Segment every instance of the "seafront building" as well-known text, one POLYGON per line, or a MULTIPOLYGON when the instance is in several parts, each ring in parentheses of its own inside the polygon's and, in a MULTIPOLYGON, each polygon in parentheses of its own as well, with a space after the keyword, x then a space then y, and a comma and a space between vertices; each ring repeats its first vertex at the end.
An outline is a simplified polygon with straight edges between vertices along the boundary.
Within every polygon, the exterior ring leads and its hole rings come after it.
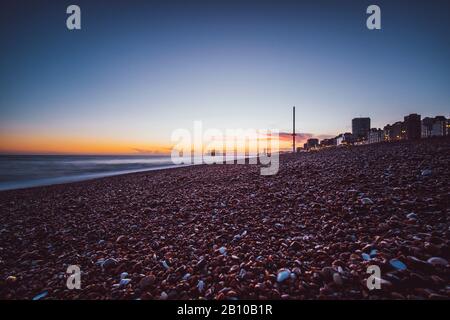
POLYGON ((348 132, 338 135, 336 138, 336 145, 343 145, 354 144, 356 140, 353 134, 348 132))
POLYGON ((444 136, 450 135, 450 120, 444 116, 426 117, 421 120, 421 115, 415 113, 404 116, 404 121, 398 121, 392 124, 385 125, 383 129, 377 128, 370 128, 370 118, 356 118, 352 119, 352 133, 348 132, 340 134, 333 138, 323 139, 319 145, 319 140, 314 138, 308 139, 304 146, 305 150, 335 146, 355 145, 379 143, 384 142, 392 142, 402 140, 416 140, 422 138, 426 138, 444 136))
POLYGON ((310 149, 317 148, 319 145, 319 139, 315 138, 310 138, 310 140, 309 138, 305 144, 304 143, 304 148, 309 150, 310 149))
POLYGON ((368 117, 360 117, 358 118, 353 118, 352 121, 352 133, 357 142, 358 141, 365 140, 367 137, 368 132, 369 134, 371 123, 371 119, 368 117))
POLYGON ((443 116, 437 116, 433 118, 427 117, 422 120, 421 133, 421 137, 424 138, 432 137, 437 136, 444 136, 448 135, 448 120, 443 116))
POLYGON ((367 138, 367 143, 369 144, 383 142, 385 139, 384 130, 378 128, 371 128, 369 132, 367 138))
POLYGON ((421 137, 421 116, 417 114, 411 114, 409 115, 404 117, 404 126, 405 136, 407 140, 413 140, 420 139, 421 137))
POLYGON ((391 125, 389 124, 384 127, 385 142, 386 141, 392 141, 401 140, 405 138, 405 131, 403 122, 399 121, 391 125))
POLYGON ((325 147, 336 146, 336 138, 326 138, 328 139, 324 139, 320 141, 320 147, 325 147))

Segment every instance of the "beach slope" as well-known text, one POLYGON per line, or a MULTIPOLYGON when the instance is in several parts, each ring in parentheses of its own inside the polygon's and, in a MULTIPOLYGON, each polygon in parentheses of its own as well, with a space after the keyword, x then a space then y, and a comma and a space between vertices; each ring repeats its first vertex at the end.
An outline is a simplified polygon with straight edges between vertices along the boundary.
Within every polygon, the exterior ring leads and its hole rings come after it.
POLYGON ((318 152, 282 155, 279 173, 273 176, 262 176, 257 165, 204 165, 125 175, 68 184, 0 192, 0 299, 31 299, 39 294, 45 299, 302 299, 327 298, 331 299, 398 298, 450 298, 450 268, 448 264, 450 235, 449 222, 450 140, 444 138, 354 147, 332 148, 318 152), (381 273, 381 290, 369 290, 366 282, 368 265, 380 266, 381 273), (81 289, 69 290, 66 286, 68 265, 78 265, 81 270, 81 289))

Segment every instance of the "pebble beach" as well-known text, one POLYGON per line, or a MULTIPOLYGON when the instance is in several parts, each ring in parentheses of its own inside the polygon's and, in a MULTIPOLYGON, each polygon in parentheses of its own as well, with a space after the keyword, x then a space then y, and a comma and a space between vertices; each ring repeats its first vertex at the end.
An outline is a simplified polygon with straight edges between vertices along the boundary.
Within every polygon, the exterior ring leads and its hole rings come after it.
POLYGON ((203 165, 129 174, 73 183, 0 192, 0 299, 7 299, 244 299, 450 299, 450 187, 450 138, 437 138, 360 146, 328 148, 320 151, 280 155, 280 171, 274 176, 261 176, 259 165, 203 165), (69 290, 66 285, 68 275, 66 271, 69 265, 78 265, 81 271, 81 289, 69 290), (373 264, 381 269, 380 289, 369 290, 367 268, 373 264))

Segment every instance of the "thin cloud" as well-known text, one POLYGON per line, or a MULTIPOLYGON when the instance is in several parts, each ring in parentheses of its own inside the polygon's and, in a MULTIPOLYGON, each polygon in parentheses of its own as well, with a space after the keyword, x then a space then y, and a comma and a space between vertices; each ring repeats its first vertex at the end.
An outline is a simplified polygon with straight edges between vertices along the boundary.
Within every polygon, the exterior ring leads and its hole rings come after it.
POLYGON ((158 150, 152 149, 148 149, 134 148, 130 148, 133 150, 137 153, 142 154, 166 154, 171 152, 171 149, 167 147, 163 147, 165 148, 156 149, 158 150))

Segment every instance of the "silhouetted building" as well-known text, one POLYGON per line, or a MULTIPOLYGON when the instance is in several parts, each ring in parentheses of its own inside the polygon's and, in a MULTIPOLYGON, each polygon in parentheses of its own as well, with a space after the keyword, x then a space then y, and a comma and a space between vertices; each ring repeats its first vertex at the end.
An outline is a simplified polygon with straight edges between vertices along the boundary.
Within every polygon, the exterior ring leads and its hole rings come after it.
POLYGON ((336 145, 336 139, 334 138, 327 138, 329 139, 325 139, 321 140, 320 145, 321 147, 325 147, 334 146, 336 145))
POLYGON ((319 140, 315 138, 311 138, 307 140, 306 147, 308 149, 314 148, 319 146, 319 140))
POLYGON ((368 134, 367 143, 371 144, 374 143, 378 143, 384 141, 384 131, 380 129, 372 128, 369 132, 368 134))
POLYGON ((409 115, 404 117, 404 128, 406 139, 411 140, 420 139, 421 137, 421 116, 417 114, 411 114, 409 115))
POLYGON ((362 140, 367 138, 367 135, 370 129, 371 121, 369 117, 365 117, 367 118, 356 118, 352 119, 352 133, 355 139, 358 140, 362 140))
POLYGON ((383 128, 384 136, 384 140, 386 141, 390 141, 391 139, 392 126, 389 124, 388 124, 383 128))
POLYGON ((433 127, 434 119, 429 117, 426 117, 422 120, 421 135, 424 138, 430 137, 431 135, 432 129, 433 127))
POLYGON ((387 124, 384 128, 385 141, 394 141, 404 139, 405 135, 404 125, 403 122, 399 121, 391 125, 387 124))
POLYGON ((355 138, 352 133, 351 133, 347 132, 349 133, 344 133, 339 135, 335 138, 336 140, 336 145, 351 144, 352 144, 355 142, 355 138))
POLYGON ((443 116, 437 116, 433 119, 435 120, 433 126, 432 132, 432 136, 446 136, 447 134, 447 119, 443 116))
POLYGON ((443 116, 437 116, 433 118, 427 117, 422 120, 421 132, 421 136, 424 138, 435 136, 445 136, 448 134, 447 131, 447 122, 448 120, 443 116))

